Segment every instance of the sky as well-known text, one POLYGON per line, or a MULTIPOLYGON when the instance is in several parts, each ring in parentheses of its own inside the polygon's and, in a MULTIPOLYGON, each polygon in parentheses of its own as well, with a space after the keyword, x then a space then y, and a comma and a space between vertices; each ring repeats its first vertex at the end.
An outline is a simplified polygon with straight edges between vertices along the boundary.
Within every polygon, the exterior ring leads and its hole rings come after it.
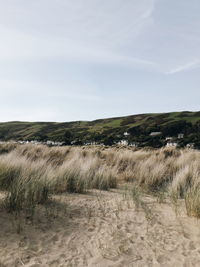
POLYGON ((200 109, 200 0, 68 0, 0 0, 0 121, 60 121, 89 120, 145 113, 179 111, 185 110, 196 111, 200 109))

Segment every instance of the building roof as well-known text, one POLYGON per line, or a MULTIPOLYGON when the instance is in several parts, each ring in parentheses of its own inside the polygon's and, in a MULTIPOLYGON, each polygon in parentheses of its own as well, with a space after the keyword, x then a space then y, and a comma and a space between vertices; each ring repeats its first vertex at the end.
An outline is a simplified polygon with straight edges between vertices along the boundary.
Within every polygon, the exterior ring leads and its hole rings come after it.
POLYGON ((151 131, 150 136, 154 136, 161 135, 163 133, 161 132, 152 132, 151 131))

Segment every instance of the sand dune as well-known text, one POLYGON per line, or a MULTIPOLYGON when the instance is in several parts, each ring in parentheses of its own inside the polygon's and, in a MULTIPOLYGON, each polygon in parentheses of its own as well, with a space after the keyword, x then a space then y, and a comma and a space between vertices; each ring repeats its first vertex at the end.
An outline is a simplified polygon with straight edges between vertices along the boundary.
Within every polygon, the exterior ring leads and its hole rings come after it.
POLYGON ((132 199, 122 191, 118 190, 109 192, 91 191, 90 193, 83 195, 76 194, 56 196, 53 202, 47 208, 41 207, 37 210, 33 223, 27 218, 12 215, 6 213, 2 210, 0 216, 0 266, 29 266, 33 267, 46 266, 96 266, 100 267, 107 266, 115 266, 119 267, 130 266, 177 266, 200 266, 200 225, 198 220, 187 216, 185 212, 184 207, 181 203, 177 213, 174 207, 168 200, 166 203, 158 203, 156 198, 148 196, 142 196, 143 206, 137 208, 132 199))

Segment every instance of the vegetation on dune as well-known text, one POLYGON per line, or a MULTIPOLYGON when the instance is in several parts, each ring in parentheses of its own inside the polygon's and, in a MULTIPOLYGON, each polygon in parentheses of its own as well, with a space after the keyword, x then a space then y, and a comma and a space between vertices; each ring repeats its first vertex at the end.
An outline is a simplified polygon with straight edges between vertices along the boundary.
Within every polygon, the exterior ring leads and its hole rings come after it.
POLYGON ((6 196, 4 200, 6 208, 10 211, 28 210, 32 215, 36 206, 47 202, 50 196, 54 194, 65 193, 83 193, 90 189, 94 189, 106 190, 117 187, 117 184, 128 183, 128 187, 134 186, 150 193, 157 194, 163 193, 177 199, 181 198, 185 200, 186 208, 189 215, 200 217, 199 205, 200 201, 200 152, 189 149, 148 149, 118 148, 80 147, 68 147, 50 148, 46 146, 22 145, 0 145, 0 189, 5 192, 6 196))
POLYGON ((1 150, 5 152, 0 155, 0 189, 6 193, 5 203, 6 207, 9 211, 19 211, 23 209, 33 214, 35 207, 39 204, 46 203, 51 195, 65 192, 74 193, 83 193, 90 189, 94 188, 102 190, 107 190, 112 187, 116 187, 116 178, 114 175, 113 171, 96 156, 92 153, 88 154, 83 151, 78 149, 62 148, 49 148, 45 146, 40 146, 26 145, 22 146, 2 145, 1 150))

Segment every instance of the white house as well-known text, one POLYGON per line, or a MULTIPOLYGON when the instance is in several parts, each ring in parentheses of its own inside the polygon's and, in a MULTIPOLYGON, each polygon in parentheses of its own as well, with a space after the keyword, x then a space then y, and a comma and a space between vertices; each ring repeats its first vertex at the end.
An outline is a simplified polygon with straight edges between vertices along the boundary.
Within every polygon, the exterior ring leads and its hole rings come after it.
POLYGON ((124 136, 129 136, 130 134, 128 132, 124 132, 124 136))
POLYGON ((178 135, 178 139, 183 139, 184 138, 184 134, 183 133, 179 133, 178 135))
POLYGON ((92 141, 87 141, 89 142, 85 142, 84 145, 97 145, 99 143, 92 141))
POLYGON ((49 140, 46 142, 46 145, 57 146, 61 146, 65 143, 61 142, 56 142, 49 140))
POLYGON ((167 142, 166 147, 177 147, 178 145, 178 143, 174 142, 167 142))
POLYGON ((138 143, 129 143, 129 146, 134 147, 138 147, 138 143))
POLYGON ((166 137, 165 139, 166 141, 170 141, 173 140, 173 137, 166 137))
POLYGON ((185 146, 188 148, 189 148, 193 149, 194 147, 194 143, 190 143, 185 146))
POLYGON ((163 133, 161 132, 152 132, 151 131, 150 136, 155 137, 155 136, 159 136, 163 133))
POLYGON ((121 140, 118 142, 118 146, 119 145, 127 146, 128 145, 128 141, 126 140, 121 140))

